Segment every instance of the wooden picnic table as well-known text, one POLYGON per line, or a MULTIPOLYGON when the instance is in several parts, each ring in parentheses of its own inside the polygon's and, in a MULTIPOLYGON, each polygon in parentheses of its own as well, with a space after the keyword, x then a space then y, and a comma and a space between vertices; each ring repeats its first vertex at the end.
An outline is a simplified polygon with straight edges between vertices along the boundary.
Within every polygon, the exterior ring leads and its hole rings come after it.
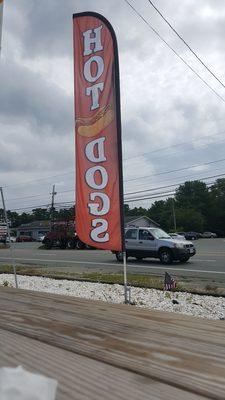
POLYGON ((15 367, 20 365, 29 370, 58 380, 57 400, 101 400, 124 399, 152 400, 158 399, 170 400, 175 399, 184 400, 225 399, 225 321, 218 321, 196 318, 173 313, 146 310, 127 305, 118 305, 53 294, 2 287, 0 291, 0 367, 8 366, 15 367))

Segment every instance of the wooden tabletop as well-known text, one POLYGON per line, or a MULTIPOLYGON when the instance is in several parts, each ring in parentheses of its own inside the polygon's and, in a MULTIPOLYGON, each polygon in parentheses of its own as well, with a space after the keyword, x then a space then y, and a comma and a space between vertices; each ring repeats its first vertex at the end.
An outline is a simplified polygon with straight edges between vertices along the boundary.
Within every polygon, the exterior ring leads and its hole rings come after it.
POLYGON ((186 400, 225 399, 225 321, 216 321, 184 316, 180 314, 145 310, 126 305, 115 305, 98 301, 90 301, 72 297, 0 287, 0 367, 21 365, 29 370, 57 379, 59 383, 56 400, 80 400, 145 399, 186 400))

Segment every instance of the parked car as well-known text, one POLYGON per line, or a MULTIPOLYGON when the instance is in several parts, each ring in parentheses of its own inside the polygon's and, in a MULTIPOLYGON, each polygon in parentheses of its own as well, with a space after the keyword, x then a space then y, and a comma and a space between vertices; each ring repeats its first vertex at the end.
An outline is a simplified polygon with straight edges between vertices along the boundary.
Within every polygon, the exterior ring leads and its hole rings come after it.
POLYGON ((186 240, 185 235, 183 235, 176 233, 169 233, 169 234, 173 239, 182 240, 186 240))
POLYGON ((16 239, 18 239, 14 236, 10 236, 10 241, 8 236, 7 235, 6 241, 7 243, 11 242, 12 243, 16 242, 16 239))
POLYGON ((202 238, 215 238, 218 236, 214 233, 210 232, 205 232, 202 234, 202 238))
MULTIPOLYGON (((149 257, 155 258, 159 258, 162 264, 169 264, 176 260, 176 261, 187 262, 189 258, 195 255, 196 251, 194 246, 192 242, 184 240, 183 241, 171 238, 166 232, 159 228, 143 228, 128 228, 125 233, 126 255, 128 257, 134 257, 138 260, 149 257)), ((123 259, 123 252, 112 251, 116 256, 117 260, 121 262, 123 259)))
POLYGON ((224 238, 225 236, 225 231, 224 230, 216 229, 215 231, 214 229, 214 233, 217 235, 217 239, 219 237, 220 238, 224 238))
POLYGON ((37 241, 40 242, 42 242, 44 240, 45 236, 46 235, 40 234, 42 235, 38 235, 37 241))
POLYGON ((21 235, 16 238, 16 242, 31 242, 35 241, 31 236, 27 235, 21 235))
POLYGON ((196 240, 200 237, 199 233, 195 232, 186 232, 185 235, 185 239, 190 240, 196 240))

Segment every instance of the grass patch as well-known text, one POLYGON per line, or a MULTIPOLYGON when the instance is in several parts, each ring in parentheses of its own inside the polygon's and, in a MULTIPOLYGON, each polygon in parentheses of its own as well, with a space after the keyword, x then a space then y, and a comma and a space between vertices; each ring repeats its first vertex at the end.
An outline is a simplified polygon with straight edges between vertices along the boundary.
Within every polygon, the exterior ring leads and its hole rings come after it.
POLYGON ((218 288, 218 286, 212 284, 208 284, 205 286, 205 290, 208 292, 217 292, 218 288))
MULTIPOLYGON (((48 278, 63 280, 62 279, 81 281, 102 283, 111 284, 119 284, 123 285, 123 274, 103 273, 97 272, 83 273, 79 273, 71 271, 65 271, 57 269, 44 267, 19 265, 16 269, 18 275, 47 277, 48 278)), ((225 288, 216 286, 215 284, 209 283, 208 284, 200 282, 197 283, 195 279, 191 280, 186 280, 180 277, 175 277, 177 284, 176 288, 171 291, 174 292, 188 292, 191 294, 197 294, 219 296, 225 296, 225 288)), ((129 286, 158 289, 163 291, 164 281, 164 276, 147 275, 127 274, 127 282, 129 286)), ((13 267, 9 265, 0 265, 0 273, 13 274, 13 267)), ((171 294, 168 292, 164 295, 169 298, 171 294)), ((192 296, 190 295, 189 301, 191 302, 192 296)))
MULTIPOLYGON (((39 276, 57 279, 61 279, 78 280, 92 282, 114 284, 123 284, 123 274, 116 274, 92 273, 82 273, 59 271, 51 271, 50 269, 35 267, 17 266, 16 269, 18 275, 39 276)), ((163 280, 159 278, 147 275, 142 275, 128 274, 127 279, 128 285, 142 287, 149 287, 159 289, 163 289, 163 280)), ((5 273, 13 273, 12 267, 7 265, 0 265, 0 274, 5 273)))

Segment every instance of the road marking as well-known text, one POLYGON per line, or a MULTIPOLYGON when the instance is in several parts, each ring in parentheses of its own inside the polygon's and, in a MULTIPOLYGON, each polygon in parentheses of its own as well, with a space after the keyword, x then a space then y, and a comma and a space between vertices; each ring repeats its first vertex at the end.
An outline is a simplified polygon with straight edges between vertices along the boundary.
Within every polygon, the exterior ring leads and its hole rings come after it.
MULTIPOLYGON (((50 256, 56 256, 56 253, 45 253, 45 255, 50 256)), ((40 253, 34 253, 34 255, 40 256, 40 253)))
POLYGON ((221 256, 225 256, 225 252, 197 252, 197 254, 202 256, 207 255, 214 255, 221 256))
POLYGON ((214 260, 200 259, 194 259, 194 261, 205 262, 215 262, 218 260, 214 260))
MULTIPOLYGON (((105 265, 123 267, 123 264, 115 263, 100 262, 80 261, 58 260, 39 259, 29 258, 12 258, 16 261, 33 261, 57 263, 76 264, 98 265, 104 266, 105 265)), ((138 268, 138 267, 150 269, 164 269, 176 271, 189 272, 194 272, 210 274, 212 273, 214 274, 218 274, 225 275, 225 271, 219 271, 211 270, 207 271, 195 269, 177 268, 167 265, 163 266, 159 264, 158 266, 153 266, 137 264, 135 265, 127 264, 128 269, 129 268, 138 268)), ((11 257, 0 257, 0 260, 12 260, 11 257)))
POLYGON ((144 267, 150 269, 162 269, 164 268, 168 270, 175 271, 182 271, 183 273, 188 272, 196 272, 209 274, 213 273, 214 274, 220 274, 225 275, 225 271, 209 271, 211 270, 207 271, 194 269, 175 268, 168 266, 168 265, 164 267, 160 266, 159 267, 149 266, 138 265, 136 266, 131 265, 127 265, 127 267, 132 268, 140 267, 144 267))

